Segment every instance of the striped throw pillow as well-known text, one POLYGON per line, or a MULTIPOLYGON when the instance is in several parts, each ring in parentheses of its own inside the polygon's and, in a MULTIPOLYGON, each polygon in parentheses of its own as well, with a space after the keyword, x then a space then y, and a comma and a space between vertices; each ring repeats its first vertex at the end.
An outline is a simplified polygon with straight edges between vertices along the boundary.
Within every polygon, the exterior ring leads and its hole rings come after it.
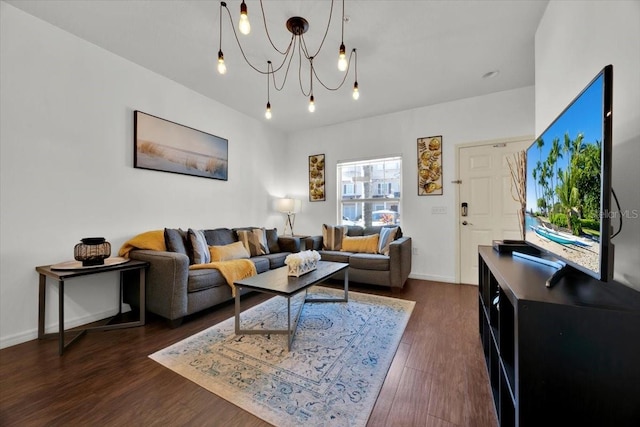
POLYGON ((242 242, 251 257, 268 254, 269 252, 269 248, 267 243, 266 232, 264 228, 256 228, 248 230, 237 230, 238 240, 242 242))
POLYGON ((390 245, 396 238, 399 228, 397 227, 382 227, 380 230, 380 235, 378 249, 378 253, 385 255, 389 255, 390 249, 390 245))
POLYGON ((343 237, 347 234, 347 226, 334 226, 323 224, 322 234, 323 238, 323 249, 337 251, 341 250, 342 246, 343 237))

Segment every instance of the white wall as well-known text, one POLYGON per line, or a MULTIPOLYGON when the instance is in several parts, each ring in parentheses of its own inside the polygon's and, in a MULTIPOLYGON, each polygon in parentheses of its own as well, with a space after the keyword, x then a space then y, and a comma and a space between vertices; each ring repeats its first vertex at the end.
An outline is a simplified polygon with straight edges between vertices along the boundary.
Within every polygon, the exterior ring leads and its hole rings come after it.
POLYGON ((623 231, 614 239, 615 249, 614 279, 640 290, 640 270, 637 265, 640 258, 640 170, 638 163, 640 159, 640 1, 590 1, 550 1, 536 33, 535 45, 536 83, 535 87, 536 103, 536 134, 541 133, 547 126, 605 65, 612 64, 614 69, 613 118, 613 186, 620 202, 623 215, 623 231))
MULTIPOLYGON (((413 257, 411 277, 454 283, 456 275, 456 186, 450 182, 455 179, 455 145, 534 134, 534 87, 528 87, 416 109, 297 133, 290 136, 288 146, 291 170, 290 182, 292 195, 304 200, 302 211, 297 217, 295 231, 299 234, 319 235, 322 223, 335 224, 338 218, 336 195, 336 163, 340 161, 400 154, 403 159, 402 227, 404 235, 412 237, 413 247, 418 249, 418 254, 413 257), (444 194, 440 196, 417 196, 417 138, 435 135, 443 135, 443 172, 444 194), (308 181, 307 156, 320 153, 326 154, 326 202, 308 202, 308 181), (435 215, 430 212, 435 207, 446 207, 447 215, 435 215)), ((366 100, 366 92, 363 88, 360 100, 366 100)))
MULTIPOLYGON (((280 170, 274 166, 282 151, 285 136, 266 128, 260 123, 154 73, 74 36, 2 2, 0 6, 1 73, 0 157, 1 161, 0 198, 1 217, 0 244, 0 346, 4 347, 35 338, 37 329, 38 278, 34 267, 72 259, 74 246, 82 237, 103 236, 111 242, 114 255, 127 239, 141 232, 165 227, 200 228, 249 225, 282 226, 282 217, 271 209, 271 196, 284 196, 280 170), (228 182, 133 168, 133 113, 136 109, 229 139, 229 177, 228 182)), ((70 280, 66 286, 66 311, 67 327, 100 318, 115 311, 117 296, 117 274, 110 273, 94 278, 70 280)), ((47 326, 56 325, 57 286, 49 286, 47 326)))

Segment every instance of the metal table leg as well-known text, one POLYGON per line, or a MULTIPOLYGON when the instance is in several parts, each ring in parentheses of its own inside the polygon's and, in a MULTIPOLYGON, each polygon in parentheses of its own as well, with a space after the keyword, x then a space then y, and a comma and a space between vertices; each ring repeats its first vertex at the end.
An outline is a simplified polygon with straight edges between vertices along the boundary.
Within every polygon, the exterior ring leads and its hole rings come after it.
POLYGON ((40 273, 39 278, 39 299, 38 322, 38 339, 42 339, 45 338, 45 314, 46 292, 46 275, 40 273))
MULTIPOLYGON (((304 305, 304 301, 300 305, 292 325, 291 306, 291 298, 295 296, 296 294, 289 296, 282 296, 287 299, 287 329, 245 329, 241 328, 241 321, 240 316, 241 312, 240 301, 240 293, 238 287, 236 287, 235 310, 235 334, 240 335, 261 334, 259 335, 276 334, 282 334, 286 335, 287 341, 287 350, 290 351, 299 320, 304 305)), ((270 294, 272 293, 266 292, 266 293, 270 294)))
POLYGON ((59 355, 62 355, 64 351, 64 281, 60 280, 59 283, 59 305, 58 309, 59 313, 58 329, 59 349, 59 355))

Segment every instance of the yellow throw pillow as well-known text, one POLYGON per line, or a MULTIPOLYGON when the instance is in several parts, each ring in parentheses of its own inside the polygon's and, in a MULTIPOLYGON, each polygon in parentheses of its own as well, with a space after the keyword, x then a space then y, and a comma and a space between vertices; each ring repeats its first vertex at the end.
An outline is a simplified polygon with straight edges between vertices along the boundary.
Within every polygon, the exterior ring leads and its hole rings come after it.
POLYGON ((341 251, 363 253, 368 253, 375 254, 378 252, 378 248, 379 234, 372 234, 374 235, 360 236, 351 237, 349 236, 344 236, 342 242, 342 246, 341 251))
POLYGON ((242 242, 239 241, 234 243, 226 245, 218 246, 209 246, 209 250, 211 257, 211 262, 224 261, 238 259, 246 259, 250 258, 249 254, 245 248, 242 242))

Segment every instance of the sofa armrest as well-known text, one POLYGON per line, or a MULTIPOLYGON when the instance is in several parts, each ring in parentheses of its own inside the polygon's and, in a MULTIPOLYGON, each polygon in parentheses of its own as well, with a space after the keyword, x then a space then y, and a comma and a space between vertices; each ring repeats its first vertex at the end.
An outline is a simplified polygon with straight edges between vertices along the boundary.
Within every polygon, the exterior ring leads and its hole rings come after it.
POLYGON ((278 245, 280 249, 280 252, 300 252, 301 244, 301 240, 299 237, 287 236, 278 236, 278 245))
POLYGON ((148 250, 135 250, 130 253, 130 258, 149 262, 149 267, 146 276, 146 306, 148 310, 170 320, 180 319, 187 314, 187 289, 189 266, 189 259, 187 255, 171 252, 148 250))
POLYGON ((317 251, 322 250, 323 243, 323 239, 322 235, 318 235, 320 236, 310 236, 305 239, 305 249, 308 250, 315 250, 317 251))
POLYGON ((402 288, 408 277, 411 271, 412 253, 412 242, 410 237, 402 237, 392 242, 389 246, 391 287, 395 287, 402 288))

